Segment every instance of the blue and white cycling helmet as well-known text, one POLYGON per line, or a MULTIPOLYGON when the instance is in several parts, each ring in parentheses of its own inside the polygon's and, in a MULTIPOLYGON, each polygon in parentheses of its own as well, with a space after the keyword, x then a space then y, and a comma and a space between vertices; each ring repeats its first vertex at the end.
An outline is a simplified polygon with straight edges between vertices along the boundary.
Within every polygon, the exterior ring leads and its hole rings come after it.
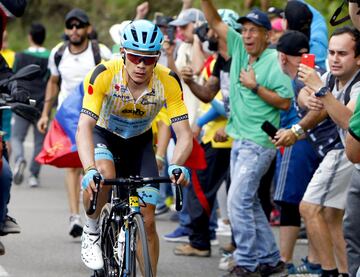
POLYGON ((218 13, 220 16, 223 22, 227 24, 229 26, 236 30, 240 30, 241 28, 241 24, 238 23, 239 15, 239 14, 234 11, 230 9, 218 9, 218 13))
POLYGON ((150 21, 141 19, 142 20, 137 20, 133 21, 127 25, 124 29, 122 33, 122 41, 121 43, 124 48, 133 50, 142 51, 160 51, 162 45, 163 39, 163 35, 159 27, 154 24, 150 21))

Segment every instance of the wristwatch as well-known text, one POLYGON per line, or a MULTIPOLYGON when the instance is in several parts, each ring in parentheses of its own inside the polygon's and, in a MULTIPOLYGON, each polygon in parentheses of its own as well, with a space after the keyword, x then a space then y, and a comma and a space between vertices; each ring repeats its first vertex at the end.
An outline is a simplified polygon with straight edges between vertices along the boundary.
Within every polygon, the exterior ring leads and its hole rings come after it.
POLYGON ((295 135, 297 138, 301 136, 305 133, 302 127, 298 124, 294 124, 293 126, 292 124, 291 130, 295 135))
POLYGON ((331 89, 327 86, 323 86, 325 87, 321 87, 315 94, 316 97, 322 97, 326 95, 330 90, 331 89))
POLYGON ((258 90, 260 86, 257 82, 256 85, 253 89, 250 90, 255 94, 259 93, 258 92, 258 90))

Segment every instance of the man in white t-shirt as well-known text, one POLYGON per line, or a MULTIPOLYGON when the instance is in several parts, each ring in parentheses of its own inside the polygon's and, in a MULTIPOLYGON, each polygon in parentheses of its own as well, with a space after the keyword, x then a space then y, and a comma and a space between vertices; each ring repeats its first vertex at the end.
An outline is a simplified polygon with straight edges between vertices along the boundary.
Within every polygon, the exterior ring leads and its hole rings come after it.
MULTIPOLYGON (((75 8, 68 13, 65 18, 65 34, 68 38, 68 41, 61 43, 52 49, 49 59, 48 67, 51 73, 46 89, 45 101, 41 117, 38 122, 37 126, 40 132, 45 133, 49 122, 49 114, 56 99, 58 100, 57 109, 59 108, 66 97, 81 83, 88 72, 98 63, 103 59, 109 59, 111 55, 111 51, 105 47, 89 40, 88 36, 92 30, 87 14, 83 10, 75 8), (61 83, 59 88, 60 79, 61 83)), ((82 236, 82 226, 79 213, 80 179, 81 168, 68 168, 66 171, 66 183, 68 194, 70 213, 70 225, 69 234, 74 237, 82 236)))

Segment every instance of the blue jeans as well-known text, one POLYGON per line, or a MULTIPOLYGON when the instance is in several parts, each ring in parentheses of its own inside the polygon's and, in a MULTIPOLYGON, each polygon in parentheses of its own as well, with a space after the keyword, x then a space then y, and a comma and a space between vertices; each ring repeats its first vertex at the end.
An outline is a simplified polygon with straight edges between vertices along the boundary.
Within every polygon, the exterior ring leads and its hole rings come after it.
POLYGON ((228 204, 229 216, 235 241, 237 247, 233 254, 234 259, 237 265, 241 266, 251 271, 255 271, 259 264, 267 264, 274 266, 279 262, 280 256, 273 233, 260 203, 257 193, 261 178, 267 171, 276 153, 275 149, 266 148, 248 140, 235 140, 232 147, 230 164, 231 174, 231 184, 228 193, 228 204))
POLYGON ((7 214, 7 205, 9 201, 10 197, 10 191, 12 180, 12 174, 7 160, 3 157, 2 156, 3 166, 0 172, 0 228, 2 228, 2 224, 4 223, 5 217, 7 214))

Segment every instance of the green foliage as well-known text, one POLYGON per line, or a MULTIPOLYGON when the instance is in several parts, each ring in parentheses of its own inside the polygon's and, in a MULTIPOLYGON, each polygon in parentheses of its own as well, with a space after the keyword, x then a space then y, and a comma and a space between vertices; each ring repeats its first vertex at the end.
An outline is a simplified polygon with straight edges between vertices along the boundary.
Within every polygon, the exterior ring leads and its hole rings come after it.
MULTIPOLYGON (((64 27, 64 18, 66 13, 71 9, 75 7, 79 7, 85 10, 89 16, 98 33, 100 41, 104 42, 110 47, 113 43, 108 32, 111 25, 122 22, 124 20, 134 18, 136 11, 136 6, 144 1, 142 0, 63 0, 62 1, 54 0, 50 1, 46 0, 29 0, 25 15, 21 18, 12 21, 8 23, 9 43, 10 47, 17 51, 27 47, 27 36, 28 26, 33 22, 41 22, 47 27, 47 39, 44 46, 51 48, 59 42, 63 33, 64 27)), ((161 12, 167 15, 177 15, 181 8, 182 0, 150 0, 151 9, 148 18, 152 20, 155 12, 161 12)), ((342 0, 307 0, 307 2, 317 8, 324 16, 328 22, 335 9, 342 3, 342 0)), ((246 13, 243 9, 243 1, 225 0, 213 0, 217 8, 230 8, 242 14, 246 13)), ((272 6, 283 8, 286 4, 287 0, 269 0, 272 6)), ((193 1, 196 8, 200 5, 199 1, 193 1)), ((259 7, 260 1, 256 0, 255 3, 259 7)), ((330 33, 334 29, 329 26, 330 33)), ((344 14, 346 14, 347 8, 344 14)))

